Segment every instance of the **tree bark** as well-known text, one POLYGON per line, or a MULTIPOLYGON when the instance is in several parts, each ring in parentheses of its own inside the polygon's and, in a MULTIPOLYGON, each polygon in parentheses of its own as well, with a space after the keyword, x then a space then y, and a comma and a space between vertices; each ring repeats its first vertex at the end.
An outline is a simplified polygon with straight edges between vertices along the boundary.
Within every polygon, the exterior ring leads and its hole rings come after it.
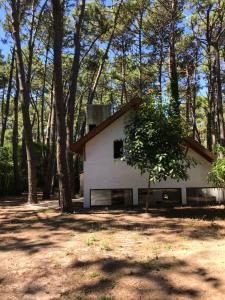
POLYGON ((122 46, 122 62, 121 66, 122 82, 121 104, 123 104, 125 98, 125 104, 128 100, 127 92, 126 79, 126 66, 127 68, 126 61, 126 39, 124 35, 122 37, 122 42, 121 40, 122 46))
POLYGON ((151 192, 150 191, 150 180, 148 180, 148 186, 146 198, 146 212, 148 212, 149 208, 149 200, 151 192))
POLYGON ((25 140, 26 148, 27 164, 28 176, 28 203, 37 203, 37 191, 36 168, 36 164, 34 150, 33 140, 32 133, 32 129, 29 112, 30 98, 29 89, 26 80, 24 64, 22 53, 21 45, 19 27, 20 29, 19 18, 19 1, 11 1, 12 15, 12 19, 13 35, 15 43, 16 59, 18 74, 19 79, 20 93, 22 100, 22 105, 21 103, 23 118, 23 123, 25 140))
POLYGON ((216 45, 214 47, 215 52, 216 74, 215 76, 217 81, 217 112, 218 126, 219 134, 218 139, 221 146, 225 146, 225 130, 224 125, 223 106, 222 90, 221 77, 221 73, 220 56, 220 52, 219 47, 220 46, 216 45))
POLYGON ((44 116, 45 98, 46 81, 47 67, 48 59, 49 47, 50 39, 50 35, 49 33, 48 42, 48 43, 46 47, 45 61, 44 65, 44 69, 43 84, 41 98, 41 125, 42 149, 42 155, 45 159, 46 155, 46 154, 44 150, 45 139, 44 120, 44 116))
POLYGON ((59 200, 60 206, 63 212, 72 212, 72 204, 71 193, 68 170, 67 164, 66 149, 66 134, 65 113, 65 109, 63 95, 62 68, 62 52, 63 30, 63 5, 60 0, 52 0, 53 22, 53 45, 54 55, 53 59, 54 69, 54 84, 55 102, 56 114, 57 136, 57 167, 59 187, 59 200))
POLYGON ((103 55, 102 59, 97 72, 94 82, 92 86, 90 94, 89 93, 88 103, 92 104, 93 102, 96 91, 100 77, 102 73, 104 65, 108 55, 108 53, 110 49, 112 41, 114 37, 116 27, 119 16, 121 6, 123 2, 123 0, 120 0, 120 2, 118 5, 118 7, 115 15, 113 27, 109 39, 105 52, 103 55))
POLYGON ((21 190, 20 183, 19 167, 18 162, 18 109, 19 89, 19 83, 18 74, 16 74, 16 93, 14 97, 14 103, 13 107, 14 115, 13 126, 12 145, 13 155, 12 153, 13 161, 13 166, 14 184, 14 189, 15 195, 19 195, 21 190))
POLYGON ((43 191, 43 199, 49 199, 51 194, 52 186, 52 182, 54 175, 55 157, 56 153, 55 148, 56 137, 55 110, 55 105, 53 102, 51 110, 50 123, 50 129, 49 144, 49 148, 47 158, 47 164, 45 180, 43 191))
POLYGON ((71 154, 70 148, 73 142, 74 132, 74 124, 75 108, 77 88, 77 83, 80 66, 80 51, 81 31, 82 23, 84 18, 85 6, 85 0, 80 0, 79 13, 78 20, 76 24, 76 28, 74 36, 74 44, 75 50, 72 67, 71 72, 70 84, 68 102, 67 125, 67 160, 70 180, 71 190, 71 194, 74 195, 74 183, 75 185, 74 176, 73 152, 71 154))
POLYGON ((3 148, 4 143, 5 133, 7 125, 8 117, 9 113, 10 99, 12 87, 13 73, 14 69, 15 51, 15 46, 12 51, 12 55, 10 67, 10 72, 9 76, 7 92, 6 97, 6 102, 5 104, 3 117, 2 124, 1 138, 1 142, 0 146, 2 146, 3 148))
POLYGON ((215 60, 212 53, 211 46, 209 43, 207 48, 208 62, 208 71, 209 69, 208 76, 208 103, 207 124, 207 147, 211 152, 213 147, 216 143, 217 138, 216 129, 216 112, 215 107, 216 101, 215 96, 216 98, 215 91, 215 83, 216 85, 215 76, 215 60))
POLYGON ((164 33, 160 32, 160 39, 159 60, 158 70, 159 74, 158 78, 159 84, 159 94, 161 103, 161 105, 163 101, 162 96, 163 98, 162 91, 163 93, 162 88, 162 77, 163 63, 164 59, 163 50, 163 40, 162 36, 163 34, 164 33))
POLYGON ((178 79, 177 66, 176 59, 176 55, 175 42, 176 44, 175 37, 176 33, 175 32, 176 26, 175 21, 176 23, 177 5, 177 0, 172 0, 171 3, 171 22, 170 27, 169 48, 169 55, 170 73, 170 77, 171 97, 171 102, 174 113, 178 116, 180 115, 180 105, 179 92, 178 79))
POLYGON ((142 39, 143 21, 143 13, 144 12, 140 11, 139 16, 140 16, 138 24, 139 28, 138 29, 138 44, 139 66, 139 96, 142 97, 143 91, 143 83, 142 60, 142 39))
POLYGON ((186 120, 187 124, 190 124, 190 113, 191 99, 192 99, 191 95, 192 95, 191 91, 190 80, 190 76, 188 68, 188 65, 186 68, 187 83, 186 86, 187 86, 186 93, 186 120))

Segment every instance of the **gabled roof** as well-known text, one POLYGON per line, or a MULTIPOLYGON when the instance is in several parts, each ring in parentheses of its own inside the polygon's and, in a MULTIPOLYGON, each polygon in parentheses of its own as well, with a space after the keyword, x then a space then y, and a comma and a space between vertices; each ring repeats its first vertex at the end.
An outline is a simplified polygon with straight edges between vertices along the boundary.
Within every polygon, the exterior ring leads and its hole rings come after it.
MULTIPOLYGON (((83 154, 84 152, 85 144, 90 140, 101 132, 106 128, 113 123, 131 109, 136 108, 140 105, 141 101, 139 100, 132 100, 122 107, 122 108, 106 119, 101 123, 79 140, 71 145, 71 151, 79 154, 83 154)), ((211 163, 212 163, 214 159, 214 155, 207 149, 203 147, 200 143, 193 138, 192 137, 188 137, 184 139, 185 144, 211 163)))
POLYGON ((101 123, 76 142, 71 145, 71 151, 80 154, 82 154, 86 143, 94 137, 101 132, 107 127, 113 123, 119 118, 127 112, 132 108, 134 108, 140 105, 140 100, 133 100, 124 105, 122 108, 106 119, 101 123))
POLYGON ((212 152, 211 152, 203 146, 197 141, 192 137, 186 137, 188 138, 184 138, 184 143, 185 141, 186 145, 192 149, 211 163, 213 162, 215 158, 212 152))

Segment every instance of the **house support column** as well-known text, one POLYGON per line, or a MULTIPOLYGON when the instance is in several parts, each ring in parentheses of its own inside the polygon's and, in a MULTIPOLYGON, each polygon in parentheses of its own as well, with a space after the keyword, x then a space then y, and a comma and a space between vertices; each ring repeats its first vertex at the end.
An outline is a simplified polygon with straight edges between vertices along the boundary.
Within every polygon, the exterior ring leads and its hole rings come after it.
POLYGON ((90 194, 90 189, 88 188, 84 188, 84 208, 90 208, 91 204, 90 206, 91 203, 90 194))
POLYGON ((182 188, 181 191, 181 195, 182 205, 187 205, 187 199, 186 192, 186 188, 182 188))
POLYGON ((133 190, 133 206, 138 206, 138 190, 139 189, 135 188, 133 190))
POLYGON ((222 188, 218 188, 217 190, 216 197, 216 201, 219 203, 224 202, 224 192, 222 188))

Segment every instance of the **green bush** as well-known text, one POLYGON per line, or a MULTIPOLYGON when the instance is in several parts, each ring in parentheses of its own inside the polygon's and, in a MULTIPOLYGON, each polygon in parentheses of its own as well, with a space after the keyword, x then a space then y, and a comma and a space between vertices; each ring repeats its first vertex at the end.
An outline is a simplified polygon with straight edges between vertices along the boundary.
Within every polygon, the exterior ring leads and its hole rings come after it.
POLYGON ((214 153, 217 154, 217 157, 213 163, 211 171, 209 173, 209 181, 213 183, 215 187, 222 188, 224 188, 225 186, 225 148, 219 145, 216 145, 214 148, 214 153))
POLYGON ((13 186, 14 182, 13 173, 13 169, 12 152, 10 148, 11 147, 0 147, 0 195, 12 194, 11 193, 13 192, 11 190, 13 186))

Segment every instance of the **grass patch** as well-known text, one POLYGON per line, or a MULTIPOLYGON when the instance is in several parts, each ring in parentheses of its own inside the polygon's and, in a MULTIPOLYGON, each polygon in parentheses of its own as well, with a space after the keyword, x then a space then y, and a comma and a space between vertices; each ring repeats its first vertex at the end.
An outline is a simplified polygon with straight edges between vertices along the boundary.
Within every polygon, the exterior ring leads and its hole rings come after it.
POLYGON ((90 274, 90 278, 93 279, 99 276, 100 274, 97 272, 93 272, 90 274))
POLYGON ((94 234, 90 236, 85 242, 85 243, 87 246, 91 246, 95 244, 98 240, 97 240, 95 235, 94 234))
POLYGON ((172 245, 171 244, 167 244, 163 247, 167 250, 172 250, 172 245))
POLYGON ((106 251, 111 251, 112 249, 107 241, 103 241, 101 244, 100 249, 106 251))

